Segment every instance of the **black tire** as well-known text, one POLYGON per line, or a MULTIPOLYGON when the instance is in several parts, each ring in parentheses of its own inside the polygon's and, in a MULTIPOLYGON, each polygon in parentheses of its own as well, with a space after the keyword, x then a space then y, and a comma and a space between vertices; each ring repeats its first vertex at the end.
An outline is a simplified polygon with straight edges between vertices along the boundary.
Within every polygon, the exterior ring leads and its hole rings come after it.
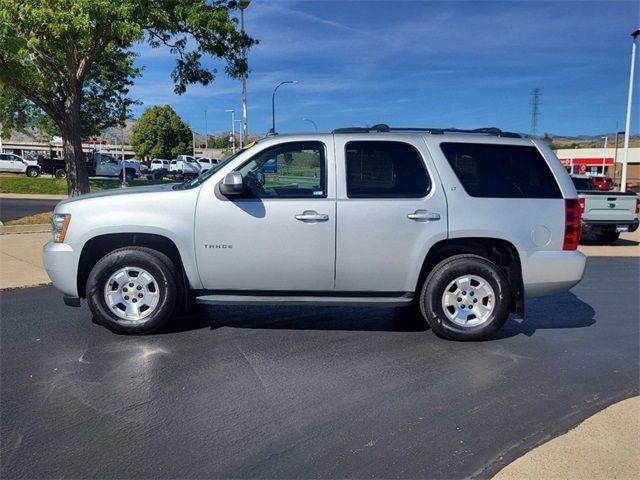
POLYGON ((157 330, 171 320, 178 309, 182 306, 183 290, 180 269, 165 255, 155 250, 143 247, 125 247, 110 252, 97 262, 91 271, 87 280, 86 297, 95 322, 118 334, 146 334, 157 330), (159 297, 157 305, 150 315, 140 321, 131 321, 122 319, 109 307, 105 298, 105 288, 111 276, 116 272, 126 267, 145 269, 156 281, 159 297))
POLYGON ((37 177, 40 175, 40 171, 39 168, 35 167, 28 167, 26 171, 26 175, 33 178, 37 177))
POLYGON ((63 169, 58 169, 57 171, 56 169, 54 176, 59 179, 66 178, 67 176, 67 174, 65 170, 63 169))
POLYGON ((126 170, 125 173, 125 181, 128 183, 132 183, 135 179, 135 175, 132 171, 126 170))
POLYGON ((609 245, 612 244, 619 239, 620 233, 612 231, 605 231, 607 232, 596 233, 595 236, 599 244, 609 245))
POLYGON ((439 263, 430 273, 424 283, 419 299, 422 314, 435 333, 442 338, 461 341, 475 341, 485 339, 493 334, 501 328, 509 316, 512 299, 512 289, 504 272, 496 265, 483 257, 467 254, 451 256, 439 263), (456 324, 445 313, 442 303, 445 290, 454 280, 467 275, 478 277, 487 282, 494 292, 494 307, 486 320, 480 324, 467 327, 456 324))

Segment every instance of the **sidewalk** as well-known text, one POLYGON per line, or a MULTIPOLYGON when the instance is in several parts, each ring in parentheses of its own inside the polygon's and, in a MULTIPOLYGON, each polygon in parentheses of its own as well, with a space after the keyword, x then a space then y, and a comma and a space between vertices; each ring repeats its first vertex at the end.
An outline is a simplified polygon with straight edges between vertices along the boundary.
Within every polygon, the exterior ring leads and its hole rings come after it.
POLYGON ((594 479, 640 479, 640 461, 638 455, 640 448, 640 397, 633 397, 608 407, 589 418, 565 434, 555 438, 523 455, 496 474, 492 480, 502 480, 519 479, 523 480, 550 479, 569 479, 573 480, 594 479))

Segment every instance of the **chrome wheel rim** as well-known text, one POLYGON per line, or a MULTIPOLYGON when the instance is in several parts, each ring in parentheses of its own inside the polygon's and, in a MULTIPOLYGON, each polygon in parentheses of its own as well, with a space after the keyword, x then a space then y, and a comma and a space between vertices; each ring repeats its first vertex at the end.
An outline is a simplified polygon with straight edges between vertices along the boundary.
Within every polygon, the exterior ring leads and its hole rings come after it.
POLYGON ((457 278, 448 284, 442 296, 442 306, 444 313, 451 322, 458 326, 467 328, 476 327, 487 322, 491 316, 495 308, 495 304, 496 300, 494 291, 490 284, 483 278, 475 275, 465 275, 457 278))
POLYGON ((143 323, 157 308, 160 298, 158 284, 154 277, 147 271, 138 267, 125 267, 118 270, 111 275, 105 285, 104 294, 105 301, 110 311, 117 316, 120 322, 128 324, 137 323, 143 323))

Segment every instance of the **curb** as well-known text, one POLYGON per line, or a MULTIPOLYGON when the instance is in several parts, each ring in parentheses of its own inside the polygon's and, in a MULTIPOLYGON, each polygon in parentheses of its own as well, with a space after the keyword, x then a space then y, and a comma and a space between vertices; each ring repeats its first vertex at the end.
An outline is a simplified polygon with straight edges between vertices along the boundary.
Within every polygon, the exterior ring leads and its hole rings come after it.
POLYGON ((51 233, 51 224, 37 224, 35 225, 22 225, 0 226, 0 235, 21 234, 46 233, 51 233))

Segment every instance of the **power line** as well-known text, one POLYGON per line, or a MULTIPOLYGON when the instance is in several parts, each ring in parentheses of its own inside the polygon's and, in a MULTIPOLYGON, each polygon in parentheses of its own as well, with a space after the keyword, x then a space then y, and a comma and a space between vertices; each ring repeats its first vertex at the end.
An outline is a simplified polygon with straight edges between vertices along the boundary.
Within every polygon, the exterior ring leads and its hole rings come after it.
POLYGON ((531 103, 532 107, 531 112, 531 136, 536 138, 538 127, 538 118, 540 114, 540 108, 539 108, 541 104, 540 99, 540 88, 534 88, 531 92, 531 96, 532 98, 531 103))

